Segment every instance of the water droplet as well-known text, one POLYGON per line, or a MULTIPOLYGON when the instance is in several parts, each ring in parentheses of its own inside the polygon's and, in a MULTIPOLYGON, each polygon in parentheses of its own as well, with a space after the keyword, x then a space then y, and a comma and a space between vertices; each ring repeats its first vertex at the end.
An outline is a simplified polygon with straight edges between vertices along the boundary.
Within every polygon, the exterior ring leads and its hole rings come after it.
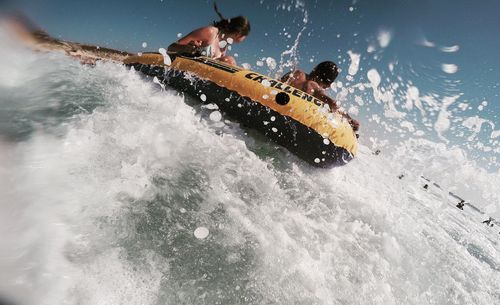
POLYGON ((194 236, 199 239, 203 239, 207 237, 209 234, 209 230, 205 227, 197 227, 194 232, 194 236))
POLYGON ((227 44, 228 43, 224 40, 220 41, 219 42, 219 47, 221 48, 225 48, 227 44))
POLYGON ((222 118, 222 114, 218 111, 212 111, 214 112, 210 113, 210 117, 209 115, 210 120, 215 121, 213 122, 217 122, 221 120, 222 118))

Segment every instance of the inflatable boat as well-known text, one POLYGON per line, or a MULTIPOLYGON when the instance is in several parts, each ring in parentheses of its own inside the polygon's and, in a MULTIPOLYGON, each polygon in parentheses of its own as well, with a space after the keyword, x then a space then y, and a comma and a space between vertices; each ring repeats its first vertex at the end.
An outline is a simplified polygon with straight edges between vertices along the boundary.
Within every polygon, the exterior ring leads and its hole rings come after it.
POLYGON ((357 138, 348 121, 339 113, 333 113, 319 100, 309 94, 261 74, 205 57, 189 57, 177 56, 172 60, 167 60, 162 54, 145 54, 138 56, 130 56, 122 60, 124 64, 150 77, 155 77, 164 84, 195 97, 199 97, 202 102, 216 104, 223 114, 230 116, 246 126, 257 130, 278 144, 283 146, 300 158, 315 166, 328 167, 344 165, 353 158, 357 150, 357 138))
POLYGON ((357 150, 357 138, 349 123, 341 114, 330 112, 321 101, 304 92, 261 74, 204 57, 189 57, 177 56, 173 58, 154 53, 137 56, 126 52, 56 39, 46 33, 28 25, 14 21, 13 25, 14 31, 21 40, 35 50, 46 51, 62 51, 71 56, 88 61, 106 60, 124 64, 151 77, 155 77, 164 84, 191 95, 199 97, 203 102, 216 104, 224 114, 247 126, 259 131, 270 139, 283 146, 302 159, 316 166, 325 167, 344 165, 353 158, 357 150))

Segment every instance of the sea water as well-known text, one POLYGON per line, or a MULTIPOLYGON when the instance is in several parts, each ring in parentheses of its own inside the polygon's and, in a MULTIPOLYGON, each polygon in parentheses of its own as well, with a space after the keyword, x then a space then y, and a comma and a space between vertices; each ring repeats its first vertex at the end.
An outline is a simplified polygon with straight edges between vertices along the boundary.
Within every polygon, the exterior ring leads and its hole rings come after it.
MULTIPOLYGON (((461 149, 421 137, 392 141, 377 154, 372 151, 386 139, 361 136, 358 156, 346 166, 329 170, 313 168, 260 135, 219 114, 214 105, 205 106, 118 64, 99 62, 95 67, 85 66, 58 53, 33 53, 11 42, 0 48, 0 298, 16 304, 93 304, 497 304, 500 300, 500 229, 480 223, 490 216, 498 216, 498 171, 485 171, 461 149), (457 199, 449 196, 448 191, 474 200, 475 210, 466 205, 463 212, 455 207, 457 199), (440 188, 420 177, 424 176, 439 184, 440 188)), ((376 93, 377 74, 368 75, 376 93)))

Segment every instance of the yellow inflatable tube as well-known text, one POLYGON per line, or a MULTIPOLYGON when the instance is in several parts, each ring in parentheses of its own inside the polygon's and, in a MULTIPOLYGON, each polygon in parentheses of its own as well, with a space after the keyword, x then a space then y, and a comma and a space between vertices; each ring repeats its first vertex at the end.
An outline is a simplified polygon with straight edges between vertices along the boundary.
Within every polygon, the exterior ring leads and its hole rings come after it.
POLYGON ((357 138, 350 125, 344 117, 337 112, 333 113, 328 110, 324 103, 309 94, 261 74, 245 69, 233 66, 205 57, 198 57, 194 58, 178 56, 169 65, 165 65, 164 57, 160 54, 144 54, 140 56, 130 56, 125 59, 124 63, 147 75, 156 76, 166 84, 192 95, 199 96, 203 93, 210 102, 218 104, 220 109, 243 123, 259 130, 276 142, 286 147, 301 158, 316 166, 327 167, 342 165, 350 161, 357 151, 357 138))

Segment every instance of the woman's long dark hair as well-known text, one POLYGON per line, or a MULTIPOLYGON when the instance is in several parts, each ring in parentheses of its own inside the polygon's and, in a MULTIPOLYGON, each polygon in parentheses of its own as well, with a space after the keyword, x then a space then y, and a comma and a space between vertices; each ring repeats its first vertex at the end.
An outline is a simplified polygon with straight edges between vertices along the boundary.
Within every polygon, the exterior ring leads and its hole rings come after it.
POLYGON ((243 16, 239 16, 227 19, 223 17, 223 16, 219 11, 217 6, 214 1, 214 7, 215 11, 221 20, 213 22, 213 26, 217 27, 221 32, 229 34, 239 34, 245 36, 249 34, 251 28, 250 23, 247 18, 243 16))

